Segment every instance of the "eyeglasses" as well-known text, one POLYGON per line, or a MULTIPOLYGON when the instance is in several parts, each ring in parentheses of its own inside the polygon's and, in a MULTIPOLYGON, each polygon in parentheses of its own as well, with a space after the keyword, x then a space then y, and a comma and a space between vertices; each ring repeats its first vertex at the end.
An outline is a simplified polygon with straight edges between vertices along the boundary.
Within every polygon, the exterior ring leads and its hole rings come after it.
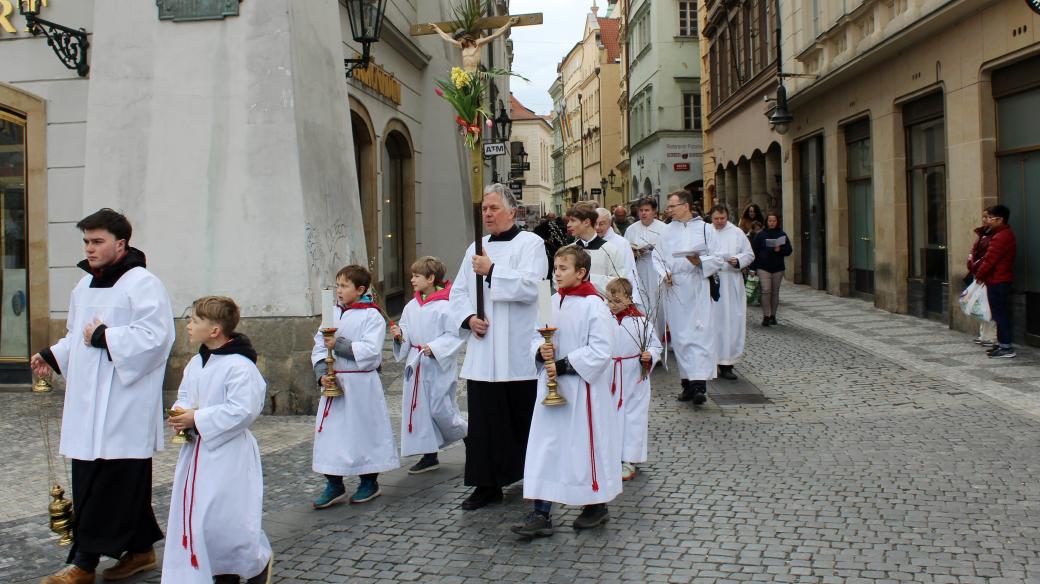
POLYGON ((666 205, 666 209, 670 210, 683 205, 689 205, 689 203, 685 202, 682 203, 666 205))

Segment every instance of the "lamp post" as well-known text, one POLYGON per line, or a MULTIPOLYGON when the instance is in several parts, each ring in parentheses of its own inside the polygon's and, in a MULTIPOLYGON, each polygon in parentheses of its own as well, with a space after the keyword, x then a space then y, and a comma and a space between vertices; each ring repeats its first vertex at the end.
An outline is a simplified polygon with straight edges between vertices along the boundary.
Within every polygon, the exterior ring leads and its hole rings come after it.
POLYGON ((775 31, 777 74, 778 84, 774 107, 769 117, 769 124, 778 134, 783 135, 787 133, 793 118, 788 109, 786 89, 783 82, 785 75, 782 69, 782 57, 781 46, 782 42, 781 29, 780 2, 776 0, 774 4, 775 8, 775 31))
POLYGON ((603 198, 600 202, 602 206, 606 204, 606 198, 607 186, 608 182, 607 178, 601 178, 600 184, 601 188, 600 193, 603 198))
POLYGON ((347 9, 352 36, 354 41, 362 45, 362 53, 359 59, 344 59, 346 78, 352 77, 354 69, 364 69, 368 67, 370 59, 370 44, 379 41, 386 5, 386 0, 347 0, 347 9))
MULTIPOLYGON (((494 141, 508 142, 510 138, 512 122, 507 113, 503 103, 499 99, 499 113, 493 120, 492 130, 494 141)), ((497 157, 496 157, 492 164, 492 182, 495 183, 499 182, 499 176, 497 170, 497 157)))

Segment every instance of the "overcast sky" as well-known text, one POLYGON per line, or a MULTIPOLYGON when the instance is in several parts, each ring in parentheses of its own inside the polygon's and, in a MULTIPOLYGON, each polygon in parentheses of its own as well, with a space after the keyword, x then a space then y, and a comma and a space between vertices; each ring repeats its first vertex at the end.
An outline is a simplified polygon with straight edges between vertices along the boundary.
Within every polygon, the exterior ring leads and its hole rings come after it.
MULTIPOLYGON (((580 40, 584 31, 585 15, 589 13, 593 0, 510 0, 510 14, 543 12, 544 24, 539 26, 519 27, 512 29, 510 35, 514 45, 513 71, 529 79, 530 83, 514 78, 511 82, 512 91, 519 101, 538 114, 546 115, 552 111, 552 100, 547 91, 556 77, 556 66, 566 53, 580 40)), ((605 16, 607 0, 599 0, 599 16, 605 16)))

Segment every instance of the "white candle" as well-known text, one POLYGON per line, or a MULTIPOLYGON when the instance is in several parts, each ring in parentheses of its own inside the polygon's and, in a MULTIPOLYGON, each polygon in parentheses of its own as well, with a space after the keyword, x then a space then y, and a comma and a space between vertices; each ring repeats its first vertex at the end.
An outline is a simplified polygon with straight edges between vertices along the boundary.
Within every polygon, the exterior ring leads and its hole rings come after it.
POLYGON ((543 326, 548 327, 549 322, 552 314, 551 301, 551 288, 549 280, 540 280, 538 283, 538 313, 539 327, 543 326))
POLYGON ((329 289, 322 290, 322 317, 321 328, 333 328, 336 326, 334 313, 335 303, 335 294, 333 290, 329 289))

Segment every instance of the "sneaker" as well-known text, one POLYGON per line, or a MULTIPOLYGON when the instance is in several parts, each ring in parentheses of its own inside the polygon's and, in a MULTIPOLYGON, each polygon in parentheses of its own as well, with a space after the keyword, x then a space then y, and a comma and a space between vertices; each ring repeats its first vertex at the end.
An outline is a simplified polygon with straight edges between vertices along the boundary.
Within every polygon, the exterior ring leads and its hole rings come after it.
POLYGON ((981 336, 977 336, 973 338, 973 343, 978 344, 982 344, 985 339, 984 340, 981 336))
POLYGON ((531 511, 523 518, 522 522, 514 525, 510 528, 513 533, 529 538, 538 537, 546 537, 554 534, 554 530, 550 516, 539 513, 535 511, 531 511))
POLYGON ((987 348, 991 348, 995 346, 996 344, 994 341, 990 340, 982 340, 978 343, 983 347, 987 348))
POLYGON ((628 481, 635 477, 637 472, 637 468, 632 463, 622 462, 622 481, 628 481))
POLYGON ((264 569, 258 574, 246 580, 246 584, 271 584, 271 577, 273 565, 273 554, 264 569))
POLYGON ((1009 347, 998 347, 988 353, 989 358, 1014 358, 1017 356, 1013 348, 1009 347))
POLYGON ((362 481, 355 492, 350 498, 350 504, 359 504, 368 502, 381 495, 381 492, 377 481, 362 481))
POLYGON ((325 489, 321 495, 314 501, 312 505, 314 509, 324 509, 336 504, 346 501, 346 494, 345 487, 341 484, 335 485, 331 483, 327 483, 325 489))
POLYGON ((74 565, 70 564, 65 567, 53 575, 47 576, 40 580, 40 584, 93 584, 95 581, 95 573, 86 571, 74 565))
POLYGON ((604 525, 609 519, 609 513, 606 504, 594 504, 585 506, 580 514, 573 522, 573 528, 577 530, 595 528, 604 525))
POLYGON ((461 508, 465 510, 475 510, 493 503, 497 503, 503 501, 503 495, 500 487, 476 487, 471 495, 462 502, 461 508))
POLYGON ((133 553, 127 552, 120 558, 116 564, 102 572, 102 578, 107 581, 113 581, 122 580, 144 571, 154 570, 158 567, 154 549, 150 549, 143 552, 133 553))
POLYGON ((420 474, 426 472, 435 470, 439 468, 439 461, 437 455, 424 455, 417 463, 408 469, 408 474, 420 474))
POLYGON ((770 326, 771 322, 771 321, 770 317, 766 316, 764 316, 761 322, 761 326, 766 327, 770 326))

